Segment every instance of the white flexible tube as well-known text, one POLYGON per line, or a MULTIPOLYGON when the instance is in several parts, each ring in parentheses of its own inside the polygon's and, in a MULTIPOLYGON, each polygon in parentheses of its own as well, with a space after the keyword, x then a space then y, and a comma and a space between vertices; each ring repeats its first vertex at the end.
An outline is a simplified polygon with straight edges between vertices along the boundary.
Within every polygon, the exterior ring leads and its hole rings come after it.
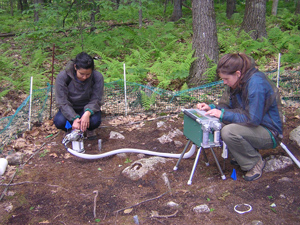
POLYGON ((281 146, 287 153, 296 164, 300 169, 300 163, 295 157, 288 149, 283 143, 280 144, 281 146))
MULTIPOLYGON (((110 156, 117 154, 124 153, 134 153, 150 155, 165 157, 170 158, 179 158, 181 154, 165 153, 139 149, 127 148, 119 149, 110 151, 105 153, 93 155, 89 154, 79 153, 70 148, 67 148, 68 151, 72 154, 78 157, 85 159, 98 159, 110 156)), ((184 154, 183 158, 188 158, 192 156, 196 150, 196 146, 193 144, 188 152, 184 154)))

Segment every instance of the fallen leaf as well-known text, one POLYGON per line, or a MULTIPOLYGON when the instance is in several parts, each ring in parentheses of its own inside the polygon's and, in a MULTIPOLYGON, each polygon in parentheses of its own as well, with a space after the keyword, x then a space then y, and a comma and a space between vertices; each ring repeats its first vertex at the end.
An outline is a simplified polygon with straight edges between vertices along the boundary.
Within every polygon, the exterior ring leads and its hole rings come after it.
POLYGON ((64 159, 67 159, 71 157, 71 154, 70 153, 67 153, 64 155, 64 159))
POLYGON ((53 153, 49 154, 49 156, 54 156, 52 157, 57 158, 58 157, 56 153, 53 153))
POLYGON ((127 214, 131 213, 133 209, 134 208, 130 208, 125 210, 124 209, 124 213, 127 214))
POLYGON ((224 193, 223 192, 221 197, 218 197, 219 200, 221 200, 225 201, 225 198, 230 195, 230 193, 227 189, 224 193))
POLYGON ((158 211, 154 211, 152 210, 151 212, 151 216, 149 217, 158 217, 159 215, 158 211))

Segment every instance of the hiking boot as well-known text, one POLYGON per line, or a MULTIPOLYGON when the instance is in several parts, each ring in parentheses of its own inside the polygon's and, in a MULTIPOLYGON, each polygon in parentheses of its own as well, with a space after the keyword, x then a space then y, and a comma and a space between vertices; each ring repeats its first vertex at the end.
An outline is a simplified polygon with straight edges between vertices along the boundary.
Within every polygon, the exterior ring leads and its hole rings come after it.
POLYGON ((96 130, 86 130, 86 135, 88 140, 93 140, 97 138, 95 131, 96 130))
POLYGON ((252 181, 257 179, 261 177, 263 170, 265 166, 265 161, 262 159, 260 159, 254 167, 245 174, 244 179, 247 181, 252 181))

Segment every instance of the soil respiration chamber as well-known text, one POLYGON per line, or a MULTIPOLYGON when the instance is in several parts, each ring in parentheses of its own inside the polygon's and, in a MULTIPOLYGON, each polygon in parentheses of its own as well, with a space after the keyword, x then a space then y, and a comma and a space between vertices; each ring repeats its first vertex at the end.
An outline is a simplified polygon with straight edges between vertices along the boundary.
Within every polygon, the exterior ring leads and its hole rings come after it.
MULTIPOLYGON (((183 109, 184 117, 184 134, 187 138, 189 140, 184 149, 182 153, 182 156, 191 142, 198 147, 198 151, 194 163, 190 177, 188 181, 188 185, 191 185, 193 176, 202 150, 207 165, 208 167, 209 163, 204 149, 209 147, 215 160, 218 168, 221 174, 221 178, 224 180, 226 178, 221 168, 217 158, 213 149, 213 147, 221 147, 220 136, 220 131, 222 126, 218 118, 206 115, 205 116, 206 111, 201 111, 197 109, 183 109)), ((227 149, 225 143, 223 143, 223 151, 222 156, 224 159, 227 158, 227 149)), ((173 170, 177 170, 180 162, 182 158, 181 156, 173 170)))

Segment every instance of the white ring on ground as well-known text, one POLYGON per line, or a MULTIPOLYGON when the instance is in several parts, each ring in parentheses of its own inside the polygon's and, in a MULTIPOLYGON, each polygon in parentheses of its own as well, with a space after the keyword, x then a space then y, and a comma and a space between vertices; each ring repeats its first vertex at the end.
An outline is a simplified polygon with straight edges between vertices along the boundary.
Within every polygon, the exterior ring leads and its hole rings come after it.
POLYGON ((248 204, 242 203, 244 204, 238 204, 234 206, 234 211, 240 214, 243 214, 251 211, 252 210, 252 206, 248 204), (240 206, 245 206, 249 207, 249 209, 245 211, 240 211, 235 208, 240 206))

